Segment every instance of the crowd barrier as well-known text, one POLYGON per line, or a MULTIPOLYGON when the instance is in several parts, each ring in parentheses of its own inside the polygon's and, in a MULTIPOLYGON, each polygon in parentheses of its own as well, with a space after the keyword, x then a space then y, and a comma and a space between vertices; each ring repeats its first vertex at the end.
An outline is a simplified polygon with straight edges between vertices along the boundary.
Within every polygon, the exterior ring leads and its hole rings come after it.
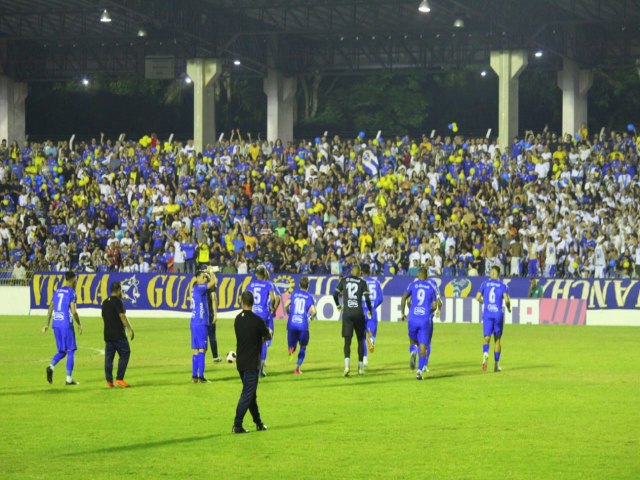
MULTIPOLYGON (((512 313, 505 316, 506 323, 525 324, 621 325, 640 326, 640 281, 633 279, 614 280, 610 279, 539 279, 543 294, 541 299, 528 299, 530 280, 523 278, 505 278, 512 300, 512 313)), ((168 312, 177 317, 189 317, 190 293, 194 275, 185 274, 83 273, 78 275, 76 288, 79 308, 84 309, 83 315, 98 315, 102 300, 108 297, 110 282, 121 281, 126 308, 134 315, 147 317, 158 316, 166 317, 168 312)), ((458 278, 434 277, 444 301, 443 308, 438 321, 450 323, 480 322, 481 306, 474 298, 485 278, 480 277, 458 278)), ((0 287, 0 300, 3 314, 12 314, 4 310, 16 303, 17 297, 29 307, 26 313, 42 313, 48 306, 54 291, 62 284, 63 274, 39 273, 32 277, 27 300, 23 294, 14 295, 21 287, 0 287)), ((384 300, 378 311, 381 321, 399 321, 401 297, 413 277, 377 277, 382 286, 384 300)), ((319 320, 337 320, 339 315, 331 296, 339 280, 339 276, 310 276, 310 291, 316 299, 319 320)), ((244 275, 219 275, 218 304, 221 317, 232 317, 237 310, 237 298, 252 278, 244 275)), ((272 280, 279 290, 284 303, 297 285, 300 275, 274 275, 272 280)), ((281 305, 276 317, 285 318, 281 305)), ((22 307, 13 308, 22 312, 22 307)))

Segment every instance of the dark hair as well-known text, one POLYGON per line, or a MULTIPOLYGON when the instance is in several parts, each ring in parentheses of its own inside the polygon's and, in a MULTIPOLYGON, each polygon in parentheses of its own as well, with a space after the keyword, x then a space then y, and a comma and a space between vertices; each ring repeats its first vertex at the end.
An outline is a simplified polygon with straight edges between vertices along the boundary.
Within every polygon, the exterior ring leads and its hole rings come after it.
POLYGON ((368 264, 364 264, 361 266, 362 272, 363 274, 368 275, 370 274, 371 270, 370 265, 368 264))
POLYGON ((112 294, 117 292, 121 290, 121 284, 119 281, 115 281, 111 283, 110 287, 110 291, 112 294))
POLYGON ((241 298, 242 306, 245 307, 253 307, 254 301, 254 297, 252 292, 247 290, 246 290, 242 293, 241 298))
POLYGON ((498 276, 500 275, 501 271, 499 266, 495 265, 490 269, 493 271, 495 270, 498 276))
POLYGON ((256 275, 259 279, 263 280, 267 278, 267 270, 265 266, 263 265, 259 265, 256 269, 256 275))
POLYGON ((76 275, 75 272, 71 271, 67 271, 65 274, 65 279, 66 281, 70 281, 74 279, 75 279, 76 275))
POLYGON ((300 279, 300 284, 299 282, 300 288, 301 288, 305 290, 308 289, 309 285, 309 278, 305 276, 300 279))

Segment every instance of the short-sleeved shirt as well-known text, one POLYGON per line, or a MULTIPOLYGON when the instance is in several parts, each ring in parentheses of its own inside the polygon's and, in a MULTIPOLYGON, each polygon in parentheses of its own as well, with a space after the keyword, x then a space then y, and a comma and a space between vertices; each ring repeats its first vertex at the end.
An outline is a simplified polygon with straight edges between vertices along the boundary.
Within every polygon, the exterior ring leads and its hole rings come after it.
POLYGON ((63 286, 56 291, 53 296, 53 300, 52 327, 55 328, 66 329, 73 328, 70 308, 71 304, 77 302, 77 298, 74 289, 68 286, 63 286))
POLYGON ((271 282, 255 279, 249 283, 246 289, 248 291, 252 291, 254 298, 253 312, 265 320, 269 317, 270 313, 271 299, 270 294, 273 290, 273 285, 271 282))
POLYGON ((194 284, 192 291, 192 306, 191 325, 208 325, 209 323, 208 300, 207 302, 208 289, 206 284, 194 284))
POLYGON ((236 361, 238 371, 257 370, 259 367, 263 338, 268 335, 269 331, 264 320, 260 317, 251 311, 244 310, 235 318, 234 326, 237 342, 236 349, 236 361))
POLYGON ((345 317, 351 314, 364 314, 363 305, 369 301, 370 303, 370 293, 366 282, 361 278, 350 275, 341 279, 334 293, 334 299, 338 304, 338 298, 342 295, 342 305, 345 317))
POLYGON ((289 314, 287 328, 290 330, 296 330, 305 331, 309 329, 309 317, 308 313, 310 308, 315 305, 315 301, 312 295, 303 290, 296 290, 291 294, 290 299, 289 314))
POLYGON ((501 280, 489 279, 482 283, 479 292, 481 293, 483 300, 483 315, 494 315, 502 313, 502 307, 505 294, 508 294, 508 287, 501 280))
POLYGON ((110 296, 102 302, 102 315, 104 326, 104 342, 112 342, 124 339, 126 339, 125 328, 120 318, 120 314, 125 314, 125 309, 124 304, 120 298, 116 296, 110 296))
POLYGON ((411 298, 411 304, 408 317, 408 323, 426 323, 432 318, 432 305, 436 300, 436 293, 431 282, 428 280, 417 279, 408 286, 406 292, 411 298))

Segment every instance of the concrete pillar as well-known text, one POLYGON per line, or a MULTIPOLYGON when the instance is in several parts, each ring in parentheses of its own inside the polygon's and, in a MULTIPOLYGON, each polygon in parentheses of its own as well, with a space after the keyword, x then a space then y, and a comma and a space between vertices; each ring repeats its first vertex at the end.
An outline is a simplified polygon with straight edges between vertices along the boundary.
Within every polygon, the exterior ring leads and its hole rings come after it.
POLYGON ((199 58, 187 59, 187 73, 192 81, 194 92, 194 145, 197 152, 202 152, 204 146, 208 143, 212 143, 217 140, 216 135, 215 112, 215 97, 214 86, 215 80, 221 72, 221 63, 219 59, 199 58))
POLYGON ((492 51, 490 57, 491 68, 495 71, 499 78, 499 146, 503 149, 507 148, 511 144, 512 138, 518 134, 519 111, 519 76, 526 67, 528 63, 528 59, 527 52, 522 50, 515 50, 513 51, 492 51))
POLYGON ((25 103, 28 91, 27 83, 15 82, 10 78, 0 74, 0 141, 6 138, 8 145, 17 140, 20 145, 23 145, 26 139, 26 124, 25 103))
POLYGON ((264 81, 264 91, 267 96, 267 140, 272 141, 279 139, 285 144, 293 139, 294 110, 297 85, 297 80, 294 78, 286 78, 274 69, 269 69, 268 74, 264 81))
POLYGON ((563 70, 558 72, 558 85, 562 91, 562 133, 574 135, 580 128, 582 124, 587 124, 587 108, 588 92, 592 85, 593 81, 593 72, 590 70, 580 70, 575 62, 564 58, 563 66, 563 70))

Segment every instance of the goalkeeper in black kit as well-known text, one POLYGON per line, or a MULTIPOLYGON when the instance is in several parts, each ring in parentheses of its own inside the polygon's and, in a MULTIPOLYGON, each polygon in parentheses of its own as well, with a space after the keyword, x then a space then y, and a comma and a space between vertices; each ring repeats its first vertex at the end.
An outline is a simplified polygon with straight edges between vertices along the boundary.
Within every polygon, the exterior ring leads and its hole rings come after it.
POLYGON ((357 338, 359 364, 358 365, 358 374, 363 376, 364 372, 363 358, 364 356, 364 342, 366 327, 365 315, 363 307, 366 302, 368 315, 371 316, 372 308, 369 291, 366 281, 359 277, 360 273, 360 267, 356 264, 352 270, 351 274, 341 279, 333 294, 334 300, 339 310, 343 310, 342 317, 342 335, 344 339, 344 353, 345 361, 344 376, 348 378, 350 371, 350 360, 351 344, 354 330, 357 338))

